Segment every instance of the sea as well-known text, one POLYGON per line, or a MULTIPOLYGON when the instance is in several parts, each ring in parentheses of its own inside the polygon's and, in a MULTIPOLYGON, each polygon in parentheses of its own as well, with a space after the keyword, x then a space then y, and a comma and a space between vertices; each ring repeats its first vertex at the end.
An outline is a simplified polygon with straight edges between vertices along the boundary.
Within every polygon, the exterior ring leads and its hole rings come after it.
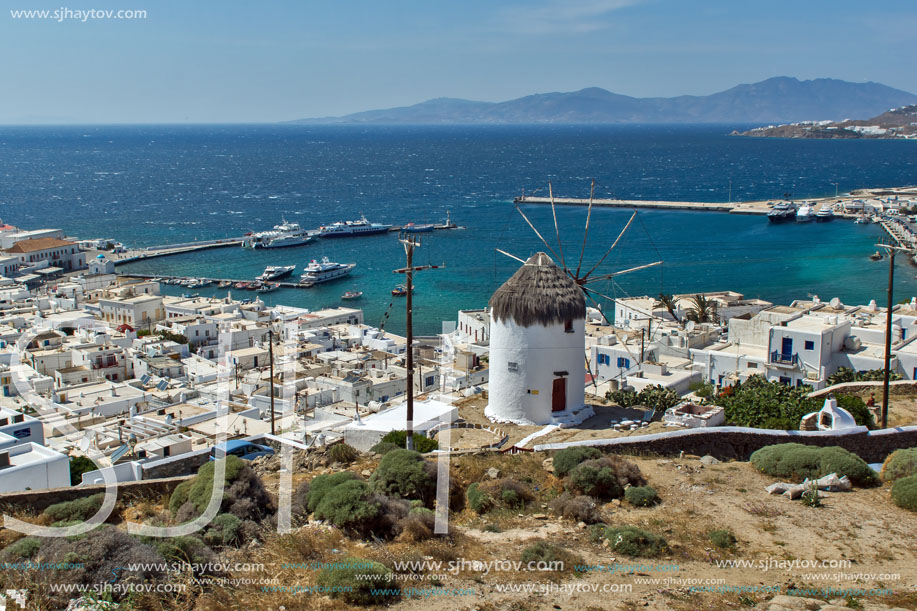
MULTIPOLYGON (((591 179, 596 180, 596 197, 714 202, 825 196, 860 188, 917 184, 917 142, 888 140, 793 140, 732 137, 727 134, 743 125, 663 126, 313 126, 256 125, 0 127, 0 218, 25 229, 56 227, 77 238, 115 238, 131 248, 221 238, 268 229, 285 219, 309 228, 365 215, 369 221, 394 224, 443 222, 447 216, 464 228, 421 234, 414 264, 441 266, 415 275, 414 332, 436 334, 463 309, 485 307, 492 292, 518 268, 519 262, 496 251, 497 247, 522 259, 547 248, 511 203, 522 192, 546 196, 549 181, 556 196, 588 197, 591 179)), ((882 234, 880 227, 846 222, 770 225, 764 217, 713 212, 641 210, 616 247, 607 252, 633 211, 595 208, 585 237, 586 208, 558 207, 556 229, 550 206, 526 205, 522 209, 554 251, 555 258, 594 277, 661 260, 664 264, 592 284, 598 304, 611 314, 611 299, 627 296, 730 290, 782 304, 815 296, 856 304, 886 300, 887 264, 868 260, 882 234)), ((394 233, 348 239, 318 240, 300 247, 256 251, 224 248, 132 263, 118 268, 123 272, 253 279, 268 265, 297 265, 296 275, 313 258, 358 264, 351 277, 309 289, 283 289, 261 296, 266 303, 318 308, 342 305, 363 308, 366 322, 401 334, 405 325, 405 299, 391 297, 391 289, 405 279, 392 271, 405 265, 405 251, 394 233), (362 290, 359 301, 341 301, 342 293, 362 290)), ((895 301, 917 295, 916 269, 903 260, 896 268, 895 301)), ((208 287, 193 292, 224 296, 227 290, 208 287)), ((163 294, 180 294, 190 289, 163 285, 163 294)), ((253 298, 255 294, 233 291, 233 298, 253 298)))

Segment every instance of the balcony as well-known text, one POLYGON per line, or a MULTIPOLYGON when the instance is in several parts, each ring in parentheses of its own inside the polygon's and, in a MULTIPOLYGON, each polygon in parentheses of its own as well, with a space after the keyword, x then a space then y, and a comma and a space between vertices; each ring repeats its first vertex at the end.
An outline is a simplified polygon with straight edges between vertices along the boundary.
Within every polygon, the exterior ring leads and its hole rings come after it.
POLYGON ((772 351, 770 357, 770 363, 787 366, 796 366, 799 360, 798 353, 792 354, 786 354, 776 351, 772 351))

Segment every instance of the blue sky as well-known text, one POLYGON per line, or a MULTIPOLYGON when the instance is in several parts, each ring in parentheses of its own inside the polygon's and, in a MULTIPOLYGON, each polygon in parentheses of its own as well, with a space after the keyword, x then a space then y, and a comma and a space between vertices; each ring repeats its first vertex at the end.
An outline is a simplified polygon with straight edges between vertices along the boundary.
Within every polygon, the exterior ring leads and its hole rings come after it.
POLYGON ((917 93, 913 35, 917 28, 917 3, 911 0, 871 3, 847 0, 824 1, 618 0, 445 1, 367 0, 312 1, 109 0, 6 0, 0 18, 0 84, 0 124, 43 122, 62 123, 259 122, 332 115, 410 104, 439 96, 498 101, 538 92, 577 90, 590 85, 633 96, 701 95, 779 75, 878 82, 917 93), (148 11, 146 19, 39 20, 14 19, 8 9, 128 9, 148 11))

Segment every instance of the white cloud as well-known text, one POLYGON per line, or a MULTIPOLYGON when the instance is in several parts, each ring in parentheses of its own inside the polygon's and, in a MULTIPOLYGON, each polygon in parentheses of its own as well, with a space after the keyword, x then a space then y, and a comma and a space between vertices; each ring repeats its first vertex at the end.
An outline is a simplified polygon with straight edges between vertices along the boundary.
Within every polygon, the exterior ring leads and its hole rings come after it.
POLYGON ((603 29, 608 26, 607 15, 615 11, 641 3, 645 0, 551 0, 547 3, 530 7, 516 7, 503 12, 503 29, 526 34, 571 33, 588 32, 603 29))

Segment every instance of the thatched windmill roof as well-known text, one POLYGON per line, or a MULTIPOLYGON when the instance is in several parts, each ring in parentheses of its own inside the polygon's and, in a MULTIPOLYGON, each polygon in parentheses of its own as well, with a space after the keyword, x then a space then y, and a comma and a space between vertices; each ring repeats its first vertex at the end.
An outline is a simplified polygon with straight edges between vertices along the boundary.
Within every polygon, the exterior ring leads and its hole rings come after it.
POLYGON ((576 282, 554 263, 550 257, 540 251, 531 257, 494 293, 489 302, 494 319, 498 321, 511 320, 521 326, 564 324, 568 320, 584 319, 586 312, 584 294, 576 282))

